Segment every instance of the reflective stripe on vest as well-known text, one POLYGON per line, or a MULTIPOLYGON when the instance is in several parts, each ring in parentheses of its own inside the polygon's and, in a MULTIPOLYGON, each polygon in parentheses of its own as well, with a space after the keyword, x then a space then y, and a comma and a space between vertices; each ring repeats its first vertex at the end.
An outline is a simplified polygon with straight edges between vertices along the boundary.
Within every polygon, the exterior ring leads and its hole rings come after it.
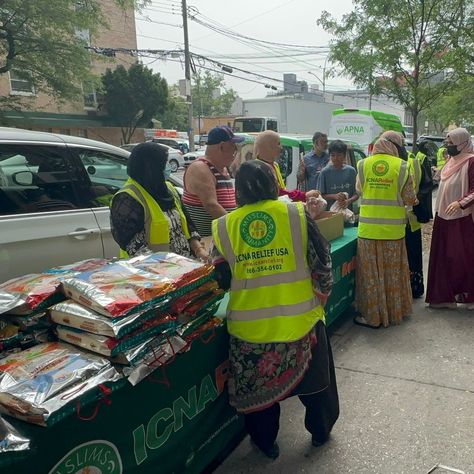
POLYGON ((274 173, 278 184, 279 189, 285 189, 286 185, 282 176, 280 168, 278 163, 277 162, 273 162, 271 163, 264 160, 258 157, 257 158, 257 159, 266 163, 273 168, 274 173))
POLYGON ((421 181, 422 170, 421 167, 421 163, 418 157, 419 153, 418 153, 416 157, 409 157, 410 169, 411 175, 413 176, 415 192, 417 194, 419 190, 419 188, 421 181))
POLYGON ((359 221, 358 236, 362 238, 385 240, 394 240, 402 238, 405 233, 405 225, 407 221, 404 204, 401 195, 401 191, 408 178, 408 164, 400 158, 382 154, 377 154, 363 160, 358 163, 359 180, 362 188, 362 195, 359 221))
POLYGON ((313 292, 310 271, 306 262, 307 242, 307 229, 304 208, 301 203, 287 203, 279 201, 263 201, 256 204, 244 206, 213 222, 213 235, 216 246, 231 266, 232 278, 229 303, 227 308, 228 328, 229 333, 241 339, 253 342, 284 342, 299 339, 309 332, 317 321, 324 318, 324 312, 313 292), (251 246, 259 243, 257 232, 261 232, 264 239, 269 233, 273 234, 269 242, 261 246, 251 246), (253 229, 256 236, 253 241, 248 239, 253 229))
POLYGON ((445 158, 444 154, 446 150, 446 147, 443 146, 439 148, 437 152, 437 167, 438 169, 442 169, 444 166, 446 162, 446 158, 445 158))
MULTIPOLYGON (((116 193, 124 192, 128 194, 141 204, 144 210, 144 222, 145 236, 148 247, 153 251, 169 251, 169 221, 165 214, 152 196, 136 181, 131 178, 129 178, 121 190, 116 193)), ((190 234, 185 215, 184 215, 178 193, 172 185, 167 182, 166 184, 174 199, 176 208, 180 216, 181 224, 186 239, 190 239, 190 234)), ((128 254, 124 249, 120 249, 119 258, 128 258, 128 254)))

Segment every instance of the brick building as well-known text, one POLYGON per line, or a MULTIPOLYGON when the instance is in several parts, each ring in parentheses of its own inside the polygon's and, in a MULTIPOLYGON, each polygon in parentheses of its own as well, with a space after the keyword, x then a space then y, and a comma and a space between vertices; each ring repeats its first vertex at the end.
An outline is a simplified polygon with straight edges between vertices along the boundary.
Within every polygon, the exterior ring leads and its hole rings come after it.
MULTIPOLYGON (((113 121, 106 113, 94 89, 83 84, 84 94, 82 100, 59 105, 48 95, 41 93, 35 93, 33 85, 26 80, 17 76, 13 70, 8 73, 0 75, 0 95, 14 95, 21 96, 22 103, 28 103, 29 107, 25 110, 7 112, 3 114, 7 126, 79 136, 102 141, 117 145, 121 145, 121 137, 120 128, 114 126, 113 121)), ((101 31, 96 37, 90 38, 88 31, 77 32, 82 37, 90 40, 90 44, 102 47, 136 49, 137 45, 134 10, 130 9, 124 10, 120 9, 110 0, 102 0, 103 11, 109 22, 109 28, 101 31)), ((127 54, 117 53, 115 58, 102 58, 91 56, 91 61, 93 72, 100 76, 108 68, 113 68, 120 64, 128 67, 136 62, 136 58, 127 54)), ((137 129, 132 141, 143 141, 143 129, 137 129)))

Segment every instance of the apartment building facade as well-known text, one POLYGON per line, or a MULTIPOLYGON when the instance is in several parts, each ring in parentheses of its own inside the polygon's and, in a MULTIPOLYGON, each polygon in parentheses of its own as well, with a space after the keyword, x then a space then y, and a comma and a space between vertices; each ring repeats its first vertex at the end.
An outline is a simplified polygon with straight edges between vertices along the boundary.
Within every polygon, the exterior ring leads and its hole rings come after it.
MULTIPOLYGON (((13 95, 21 97, 21 104, 29 106, 3 113, 5 125, 20 128, 79 136, 106 142, 116 145, 121 145, 121 138, 120 127, 115 126, 113 118, 108 116, 101 100, 92 85, 83 84, 83 98, 77 101, 59 104, 51 97, 41 92, 36 92, 32 83, 13 70, 6 74, 0 75, 0 96, 13 95)), ((91 38, 88 31, 77 32, 81 37, 89 41, 91 45, 107 48, 118 48, 137 49, 134 9, 121 10, 112 0, 102 0, 102 7, 109 24, 107 29, 101 30, 98 35, 91 38)), ((109 68, 113 69, 120 64, 128 68, 137 61, 136 57, 123 53, 118 53, 112 58, 100 57, 91 52, 91 67, 93 72, 99 76, 109 68)), ((143 129, 137 129, 132 141, 143 141, 143 129)))

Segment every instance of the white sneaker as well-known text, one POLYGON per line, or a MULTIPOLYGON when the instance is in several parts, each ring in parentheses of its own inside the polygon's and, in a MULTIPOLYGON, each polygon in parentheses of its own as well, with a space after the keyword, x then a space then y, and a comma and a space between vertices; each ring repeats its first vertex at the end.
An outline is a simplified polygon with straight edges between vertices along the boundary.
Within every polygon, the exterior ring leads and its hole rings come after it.
POLYGON ((429 304, 429 308, 434 309, 457 309, 457 303, 441 303, 437 304, 429 304))

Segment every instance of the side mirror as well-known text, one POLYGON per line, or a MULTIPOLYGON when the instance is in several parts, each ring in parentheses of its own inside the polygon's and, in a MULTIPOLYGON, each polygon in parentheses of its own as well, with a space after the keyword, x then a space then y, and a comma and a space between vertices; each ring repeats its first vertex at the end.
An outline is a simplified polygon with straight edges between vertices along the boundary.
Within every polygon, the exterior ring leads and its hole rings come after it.
POLYGON ((16 184, 20 186, 32 186, 34 182, 34 174, 30 171, 19 171, 21 172, 16 172, 11 175, 12 181, 16 184))

